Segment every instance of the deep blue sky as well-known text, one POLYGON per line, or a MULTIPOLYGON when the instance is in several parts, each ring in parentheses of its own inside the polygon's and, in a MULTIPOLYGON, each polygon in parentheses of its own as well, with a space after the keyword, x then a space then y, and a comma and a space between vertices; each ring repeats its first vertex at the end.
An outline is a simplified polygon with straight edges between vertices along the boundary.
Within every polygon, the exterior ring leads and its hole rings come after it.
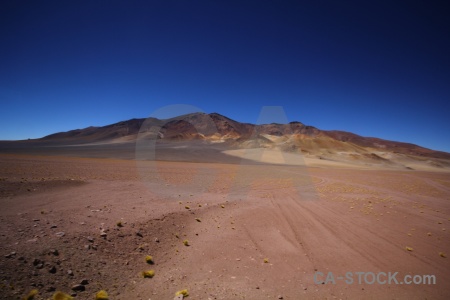
POLYGON ((190 104, 208 112, 217 112, 239 121, 255 123, 263 105, 283 105, 289 121, 297 120, 322 129, 340 129, 362 135, 415 143, 430 148, 450 152, 450 10, 445 1, 265 1, 31 1, 5 0, 0 2, 0 139, 20 139, 41 137, 51 133, 90 126, 101 126, 128 119, 147 117, 159 108, 173 104, 190 104))

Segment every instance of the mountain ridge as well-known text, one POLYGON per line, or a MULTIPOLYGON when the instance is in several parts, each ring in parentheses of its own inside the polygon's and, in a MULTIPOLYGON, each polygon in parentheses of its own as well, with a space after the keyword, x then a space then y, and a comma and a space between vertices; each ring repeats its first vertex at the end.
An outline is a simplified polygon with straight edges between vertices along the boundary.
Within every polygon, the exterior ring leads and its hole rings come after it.
MULTIPOLYGON (((148 118, 134 118, 103 126, 94 126, 51 134, 36 140, 45 141, 54 141, 72 143, 87 143, 120 140, 132 141, 137 138, 144 122, 148 125, 159 127, 164 135, 163 139, 177 140, 200 139, 216 142, 227 142, 238 148, 247 146, 241 144, 246 140, 255 140, 266 135, 274 139, 277 137, 283 141, 272 141, 272 144, 285 144, 283 150, 290 150, 286 145, 290 146, 291 151, 304 148, 305 152, 310 148, 321 148, 319 144, 328 142, 334 145, 333 149, 343 149, 342 143, 352 144, 360 147, 391 151, 395 153, 414 155, 437 158, 450 159, 450 153, 429 149, 412 143, 387 140, 375 137, 366 137, 350 132, 339 130, 321 130, 313 126, 306 125, 298 121, 293 121, 286 124, 271 123, 258 125, 249 123, 242 123, 215 112, 210 114, 204 113, 193 113, 166 119, 148 118), (315 140, 316 147, 308 147, 307 139, 315 140)), ((271 148, 270 142, 256 144, 266 148, 271 148)))

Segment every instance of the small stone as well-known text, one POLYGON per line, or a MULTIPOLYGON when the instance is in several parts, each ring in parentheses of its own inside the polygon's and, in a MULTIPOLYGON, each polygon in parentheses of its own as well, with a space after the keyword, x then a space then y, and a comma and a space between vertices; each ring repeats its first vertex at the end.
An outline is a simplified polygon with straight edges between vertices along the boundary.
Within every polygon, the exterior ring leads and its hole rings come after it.
POLYGON ((85 247, 84 248, 87 250, 88 250, 92 247, 88 244, 83 246, 85 247))
POLYGON ((87 239, 89 242, 94 242, 94 238, 90 236, 88 236, 87 239))
POLYGON ((56 273, 57 270, 55 266, 51 266, 49 270, 49 273, 53 273, 52 274, 56 273))
POLYGON ((67 273, 69 276, 73 276, 74 275, 73 271, 69 269, 67 272, 67 273))
POLYGON ((100 236, 104 238, 106 238, 107 235, 105 231, 102 230, 100 233, 100 236))
POLYGON ((142 237, 143 237, 142 233, 139 231, 137 231, 136 234, 137 236, 142 237))
POLYGON ((56 290, 57 289, 53 286, 50 286, 46 288, 47 293, 48 292, 52 292, 56 290))
POLYGON ((38 269, 41 269, 45 266, 41 263, 40 263, 36 265, 37 270, 38 269))
POLYGON ((74 291, 85 291, 85 286, 81 284, 75 284, 77 285, 73 285, 71 289, 74 291))
POLYGON ((59 251, 56 249, 50 249, 49 254, 51 254, 55 256, 58 256, 59 255, 59 251))
POLYGON ((260 289, 259 285, 258 287, 257 285, 256 289, 260 289))
POLYGON ((157 243, 159 243, 161 241, 157 238, 156 237, 154 241, 157 243))
POLYGON ((55 235, 59 237, 61 237, 65 236, 65 233, 63 232, 57 232, 55 235))
POLYGON ((84 279, 79 283, 83 285, 88 285, 89 283, 88 279, 84 279))
POLYGON ((54 224, 50 226, 51 229, 56 228, 57 228, 57 225, 54 224))
POLYGON ((279 295, 278 298, 279 299, 284 299, 283 296, 279 295))

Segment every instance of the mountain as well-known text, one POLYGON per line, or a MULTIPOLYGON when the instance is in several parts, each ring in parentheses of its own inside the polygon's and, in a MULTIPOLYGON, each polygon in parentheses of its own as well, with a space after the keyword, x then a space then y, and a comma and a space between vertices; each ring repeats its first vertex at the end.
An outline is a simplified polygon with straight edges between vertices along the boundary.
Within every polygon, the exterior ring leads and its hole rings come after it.
POLYGON ((342 151, 361 153, 371 152, 369 150, 434 158, 450 159, 450 153, 432 150, 409 143, 391 141, 370 137, 364 137, 348 132, 335 130, 331 131, 320 130, 312 126, 305 125, 300 122, 291 122, 287 124, 270 124, 256 125, 248 123, 242 123, 216 113, 194 113, 163 120, 154 118, 144 119, 132 119, 101 127, 90 127, 52 134, 38 140, 64 142, 68 144, 133 141, 142 137, 144 132, 155 126, 159 129, 157 138, 165 140, 187 140, 198 139, 215 143, 227 143, 230 147, 239 148, 253 148, 257 147, 282 149, 289 152, 316 153, 320 152, 324 154, 342 151), (144 121, 147 128, 143 129, 144 121))
POLYGON ((322 130, 299 122, 291 122, 287 124, 279 124, 275 123, 258 125, 239 122, 217 113, 193 113, 163 120, 154 118, 142 119, 134 119, 100 127, 91 127, 52 134, 33 141, 47 145, 107 145, 129 143, 134 143, 139 140, 156 139, 158 144, 171 145, 173 149, 181 146, 174 146, 177 142, 184 143, 182 147, 189 147, 195 144, 196 149, 212 147, 219 150, 257 149, 279 150, 290 153, 301 153, 304 157, 333 162, 343 162, 370 166, 375 165, 413 169, 419 164, 425 165, 433 168, 450 169, 450 153, 436 151, 408 143, 390 141, 372 137, 364 137, 348 132, 335 130, 331 131, 322 130))

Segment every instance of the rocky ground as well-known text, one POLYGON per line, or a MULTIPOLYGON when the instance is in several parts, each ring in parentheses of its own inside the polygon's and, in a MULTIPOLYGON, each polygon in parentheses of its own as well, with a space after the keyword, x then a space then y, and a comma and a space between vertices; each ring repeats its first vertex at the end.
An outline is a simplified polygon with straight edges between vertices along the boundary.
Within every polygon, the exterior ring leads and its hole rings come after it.
POLYGON ((40 292, 34 299, 49 299, 58 290, 80 299, 93 299, 96 292, 106 289, 111 299, 173 299, 177 291, 187 289, 192 299, 377 299, 384 298, 407 299, 447 299, 450 295, 449 231, 450 219, 450 177, 447 173, 291 167, 285 166, 158 162, 152 165, 137 165, 131 160, 99 159, 3 154, 0 158, 0 200, 2 209, 0 213, 0 299, 21 299, 34 288, 40 292), (397 271, 401 274, 434 274, 438 280, 435 285, 351 284, 315 284, 313 274, 332 272, 337 275, 358 271, 373 272, 397 271), (154 278, 143 278, 142 271, 155 270, 154 278), (153 265, 146 262, 146 255, 152 255, 153 265))

